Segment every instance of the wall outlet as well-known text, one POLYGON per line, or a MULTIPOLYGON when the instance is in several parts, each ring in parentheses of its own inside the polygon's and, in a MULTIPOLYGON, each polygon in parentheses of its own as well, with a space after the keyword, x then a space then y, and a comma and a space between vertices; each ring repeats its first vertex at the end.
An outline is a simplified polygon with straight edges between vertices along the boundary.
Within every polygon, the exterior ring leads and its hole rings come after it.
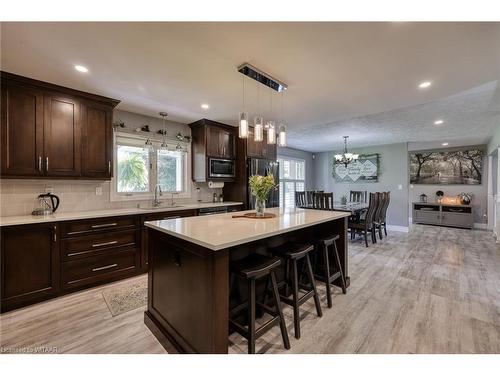
POLYGON ((53 193, 54 191, 53 187, 49 186, 46 186, 45 189, 45 193, 53 193))
POLYGON ((398 186, 398 190, 402 190, 403 188, 403 187, 400 183, 398 186))
POLYGON ((102 186, 97 186, 95 189, 95 194, 98 196, 102 195, 102 186))

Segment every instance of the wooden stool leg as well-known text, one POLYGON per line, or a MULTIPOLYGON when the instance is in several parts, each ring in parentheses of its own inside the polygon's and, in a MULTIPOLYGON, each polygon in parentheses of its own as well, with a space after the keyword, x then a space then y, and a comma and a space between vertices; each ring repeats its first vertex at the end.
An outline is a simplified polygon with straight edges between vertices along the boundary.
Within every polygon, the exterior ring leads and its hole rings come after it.
POLYGON ((334 257, 335 257, 336 264, 339 269, 341 281, 341 285, 343 294, 346 294, 346 285, 344 276, 341 265, 340 261, 336 244, 336 241, 334 241, 333 244, 334 257))
POLYGON ((331 288, 330 281, 330 270, 329 263, 328 248, 325 244, 323 247, 324 269, 325 284, 326 288, 327 298, 327 304, 330 309, 332 306, 331 288))
POLYGON ((255 297, 255 279, 248 279, 249 284, 248 285, 248 344, 248 354, 255 354, 255 308, 256 304, 255 297))
POLYGON ((293 304, 294 326, 294 330, 295 336, 298 340, 300 337, 300 325, 299 304, 298 302, 299 298, 298 275, 297 265, 297 261, 295 258, 292 262, 292 286, 293 304))
POLYGON ((385 222, 384 224, 384 231, 386 238, 387 236, 387 231, 386 226, 387 226, 385 222))
POLYGON ((290 272, 290 264, 288 259, 286 259, 285 262, 285 283, 284 296, 288 297, 289 293, 290 272))
POLYGON ((320 318, 322 315, 322 311, 316 286, 313 273, 312 266, 310 261, 309 254, 306 254, 306 259, 307 270, 308 276, 312 286, 312 288, 314 292, 314 299, 315 305, 317 312, 317 314, 320 318))
POLYGON ((368 245, 368 241, 367 237, 368 235, 368 231, 366 228, 364 232, 364 236, 366 247, 370 246, 368 245))
POLYGON ((285 349, 290 349, 290 344, 288 335, 284 318, 282 311, 278 288, 276 280, 275 272, 271 271, 270 275, 273 294, 274 298, 274 302, 280 319, 280 328, 285 349))

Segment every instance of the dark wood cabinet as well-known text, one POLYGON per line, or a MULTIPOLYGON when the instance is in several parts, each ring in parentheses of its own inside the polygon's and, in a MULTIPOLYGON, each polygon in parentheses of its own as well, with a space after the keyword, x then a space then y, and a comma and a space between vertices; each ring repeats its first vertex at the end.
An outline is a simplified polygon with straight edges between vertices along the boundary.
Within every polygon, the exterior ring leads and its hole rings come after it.
POLYGON ((43 173, 42 165, 43 151, 43 94, 41 91, 24 87, 18 87, 8 84, 2 84, 1 91, 1 136, 2 140, 1 149, 1 172, 2 176, 14 176, 18 175, 41 176, 43 173))
POLYGON ((72 97, 55 94, 44 94, 44 152, 45 176, 76 177, 81 175, 81 134, 80 103, 72 97))
POLYGON ((7 73, 1 71, 1 95, 2 99, 1 118, 1 143, 2 153, 1 176, 8 178, 85 178, 110 179, 112 174, 112 111, 119 101, 7 73))
POLYGON ((249 135, 246 140, 246 151, 247 157, 256 158, 262 158, 272 160, 276 160, 277 156, 277 144, 267 144, 267 132, 265 129, 264 132, 263 141, 259 142, 254 141, 254 130, 251 126, 249 129, 249 135))
POLYGON ((228 131, 220 127, 211 125, 207 125, 206 132, 206 138, 207 156, 216 158, 231 159, 235 159, 235 137, 232 131, 228 131))
POLYGON ((59 292, 60 280, 60 270, 58 232, 57 224, 53 223, 7 227, 1 229, 1 312, 40 301, 55 296, 59 292))
POLYGON ((209 164, 209 158, 230 159, 237 159, 236 140, 236 128, 210 120, 203 119, 189 125, 192 131, 192 179, 196 182, 205 182, 209 180, 216 180, 229 182, 233 180, 233 177, 213 178, 209 178, 208 174, 209 164))
POLYGON ((82 105, 82 176, 88 177, 108 179, 112 177, 113 138, 112 129, 112 109, 108 106, 101 105, 96 103, 87 102, 82 105))

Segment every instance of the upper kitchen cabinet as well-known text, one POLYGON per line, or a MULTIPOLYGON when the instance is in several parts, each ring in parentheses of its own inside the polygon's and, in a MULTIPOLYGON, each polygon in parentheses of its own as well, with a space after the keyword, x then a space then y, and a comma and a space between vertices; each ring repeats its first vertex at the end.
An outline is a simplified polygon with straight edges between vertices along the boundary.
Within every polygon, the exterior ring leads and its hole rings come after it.
POLYGON ((82 106, 82 174, 89 177, 106 179, 111 178, 112 174, 113 140, 112 123, 112 109, 108 106, 96 103, 88 102, 84 102, 82 106))
POLYGON ((44 129, 43 136, 44 144, 43 151, 44 171, 45 176, 62 177, 77 177, 81 175, 81 128, 80 105, 79 101, 71 97, 58 94, 57 93, 51 94, 46 93, 44 96, 44 129))
POLYGON ((247 157, 256 158, 260 158, 272 160, 276 160, 277 156, 277 144, 267 144, 267 131, 264 130, 263 141, 258 142, 254 141, 254 131, 253 127, 250 127, 248 136, 246 140, 246 153, 247 157))
POLYGON ((215 124, 206 124, 206 136, 207 156, 218 158, 231 159, 235 159, 235 138, 233 130, 227 130, 215 124))
POLYGON ((231 181, 234 179, 234 160, 237 156, 236 143, 236 128, 210 120, 203 119, 188 125, 191 127, 193 141, 192 142, 192 175, 193 181, 200 182, 205 182, 210 180, 231 181), (212 159, 212 169, 221 169, 214 173, 210 173, 212 159), (213 160, 215 159, 225 159, 223 160, 213 160))
POLYGON ((2 177, 15 176, 39 176, 43 175, 43 167, 42 163, 43 149, 43 93, 39 90, 19 87, 6 83, 2 80, 1 93, 1 173, 2 177))
POLYGON ((2 151, 1 176, 5 178, 83 178, 110 179, 112 174, 112 111, 119 101, 7 73, 1 71, 1 96, 2 100, 1 117, 1 143, 2 151))

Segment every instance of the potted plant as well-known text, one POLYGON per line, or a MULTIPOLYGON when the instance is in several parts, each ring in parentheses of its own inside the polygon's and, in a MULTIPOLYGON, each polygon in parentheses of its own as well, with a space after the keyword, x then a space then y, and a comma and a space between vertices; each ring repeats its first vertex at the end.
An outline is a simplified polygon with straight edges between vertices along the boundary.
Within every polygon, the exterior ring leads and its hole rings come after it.
POLYGON ((260 217, 264 216, 266 201, 269 194, 272 190, 276 189, 278 185, 275 182, 274 177, 271 173, 266 176, 258 175, 254 175, 249 178, 249 184, 252 194, 255 198, 255 203, 256 215, 260 217))

